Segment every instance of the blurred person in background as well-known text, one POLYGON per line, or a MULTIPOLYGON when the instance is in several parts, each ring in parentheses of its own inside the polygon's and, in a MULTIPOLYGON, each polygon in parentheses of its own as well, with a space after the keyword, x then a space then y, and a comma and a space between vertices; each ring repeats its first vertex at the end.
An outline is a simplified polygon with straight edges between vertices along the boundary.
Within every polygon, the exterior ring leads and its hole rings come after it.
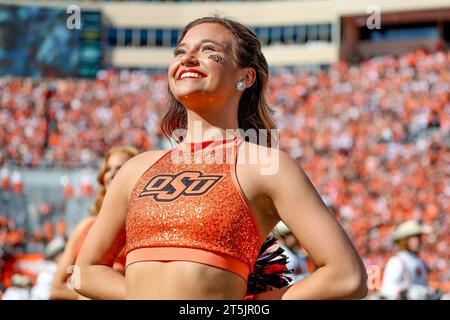
MULTIPOLYGON (((106 155, 103 161, 98 174, 97 180, 101 187, 99 193, 91 211, 91 216, 80 221, 76 226, 68 242, 58 266, 54 280, 52 284, 51 295, 51 300, 74 300, 83 298, 73 290, 66 285, 69 277, 73 271, 72 269, 82 245, 101 208, 105 195, 111 182, 118 171, 125 162, 137 155, 140 152, 135 148, 131 146, 118 146, 110 149, 106 155)), ((114 269, 123 273, 125 269, 124 255, 119 255, 115 262, 114 269)))
POLYGON ((288 258, 287 268, 292 271, 292 283, 296 282, 304 278, 308 275, 308 258, 304 251, 300 246, 299 242, 289 229, 284 222, 279 222, 276 226, 274 232, 275 236, 281 240, 280 246, 284 249, 284 253, 288 258))
POLYGON ((2 274, 1 272, 4 266, 4 260, 3 262, 1 255, 0 258, 0 300, 2 299, 5 289, 6 289, 3 283, 3 279, 2 274))
POLYGON ((3 244, 0 244, 0 300, 2 297, 3 293, 5 289, 3 282, 3 270, 5 265, 4 252, 2 246, 3 248, 3 244))
POLYGON ((56 271, 58 263, 60 260, 66 244, 64 239, 60 238, 56 238, 49 243, 46 247, 44 252, 45 256, 45 261, 42 267, 42 269, 39 273, 36 280, 36 285, 32 288, 31 293, 31 300, 49 300, 51 292, 51 287, 56 271))
POLYGON ((2 300, 30 300, 30 293, 31 281, 28 276, 18 274, 14 274, 11 279, 12 282, 12 286, 6 289, 2 297, 2 300))
POLYGON ((432 298, 432 293, 428 285, 428 267, 425 261, 419 257, 424 234, 430 234, 432 231, 430 227, 422 224, 415 220, 408 220, 397 227, 394 232, 393 239, 399 251, 392 257, 388 261, 385 268, 380 293, 381 298, 401 300, 419 300, 432 298))

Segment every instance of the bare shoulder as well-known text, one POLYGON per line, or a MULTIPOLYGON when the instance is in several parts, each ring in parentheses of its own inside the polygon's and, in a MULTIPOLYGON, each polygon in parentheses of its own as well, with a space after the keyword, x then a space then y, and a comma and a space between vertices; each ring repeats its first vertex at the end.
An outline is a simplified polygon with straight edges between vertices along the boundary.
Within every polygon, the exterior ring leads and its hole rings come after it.
POLYGON ((239 152, 241 153, 238 159, 240 163, 245 163, 245 167, 248 173, 252 175, 257 183, 257 187, 261 194, 272 195, 275 191, 279 192, 283 189, 293 187, 293 181, 296 181, 296 187, 307 183, 306 175, 301 166, 289 153, 276 147, 271 147, 263 146, 253 143, 245 142, 241 144, 239 152))
POLYGON ((78 222, 74 229, 73 234, 81 233, 87 226, 95 220, 95 216, 87 216, 78 222))
POLYGON ((244 141, 240 146, 239 150, 240 154, 239 159, 240 163, 244 163, 252 170, 256 170, 255 174, 259 174, 265 176, 273 176, 288 171, 301 169, 295 160, 287 152, 276 147, 270 147, 250 142, 244 141))
POLYGON ((118 178, 120 175, 120 179, 122 179, 121 184, 128 186, 129 195, 132 189, 139 179, 145 172, 145 171, 157 161, 165 154, 170 150, 168 149, 164 149, 162 150, 152 150, 141 153, 128 160, 121 168, 117 174, 118 178))
POLYGON ((157 161, 162 155, 163 155, 170 150, 166 149, 162 149, 164 150, 152 150, 144 152, 141 153, 128 160, 128 161, 122 166, 127 168, 127 170, 131 170, 132 168, 136 169, 142 166, 150 165, 157 161))
POLYGON ((77 240, 83 232, 87 226, 95 220, 95 216, 88 216, 79 221, 73 230, 70 236, 69 241, 72 240, 72 242, 77 240))

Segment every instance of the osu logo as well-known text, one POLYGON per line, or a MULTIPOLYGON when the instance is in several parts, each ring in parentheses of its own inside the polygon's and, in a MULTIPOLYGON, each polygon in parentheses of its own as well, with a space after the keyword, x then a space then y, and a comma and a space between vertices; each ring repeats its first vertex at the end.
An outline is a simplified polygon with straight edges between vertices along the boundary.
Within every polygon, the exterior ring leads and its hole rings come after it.
POLYGON ((203 175, 203 173, 199 171, 183 171, 175 175, 165 174, 154 176, 147 184, 137 198, 141 198, 151 196, 157 201, 162 202, 167 202, 175 200, 182 195, 187 196, 197 196, 205 194, 211 190, 213 186, 223 178, 226 174, 207 175, 203 175))

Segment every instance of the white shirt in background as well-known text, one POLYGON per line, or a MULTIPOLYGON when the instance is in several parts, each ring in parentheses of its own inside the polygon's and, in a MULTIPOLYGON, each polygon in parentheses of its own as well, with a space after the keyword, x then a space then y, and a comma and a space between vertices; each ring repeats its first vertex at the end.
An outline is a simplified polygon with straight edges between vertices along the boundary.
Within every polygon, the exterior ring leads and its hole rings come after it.
POLYGON ((25 288, 14 287, 10 287, 8 288, 7 288, 2 297, 2 300, 30 300, 30 294, 29 290, 25 288))
POLYGON ((408 299, 425 299, 428 291, 428 270, 425 262, 416 255, 407 251, 401 251, 389 259, 386 265, 383 276, 382 287, 380 291, 381 294, 388 299, 399 299, 401 290, 408 290, 408 299))
POLYGON ((37 276, 36 285, 32 288, 31 293, 31 300, 50 300, 51 288, 52 282, 56 273, 57 265, 55 262, 50 261, 46 261, 42 269, 37 276))

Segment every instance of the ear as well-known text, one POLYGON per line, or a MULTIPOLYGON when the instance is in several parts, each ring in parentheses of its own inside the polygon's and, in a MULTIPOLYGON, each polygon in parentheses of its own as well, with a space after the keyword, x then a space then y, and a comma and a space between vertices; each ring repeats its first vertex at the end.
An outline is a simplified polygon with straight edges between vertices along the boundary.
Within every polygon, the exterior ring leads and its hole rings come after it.
POLYGON ((245 72, 244 79, 246 86, 246 88, 248 88, 252 86, 256 79, 256 70, 253 68, 245 68, 244 71, 245 72))

